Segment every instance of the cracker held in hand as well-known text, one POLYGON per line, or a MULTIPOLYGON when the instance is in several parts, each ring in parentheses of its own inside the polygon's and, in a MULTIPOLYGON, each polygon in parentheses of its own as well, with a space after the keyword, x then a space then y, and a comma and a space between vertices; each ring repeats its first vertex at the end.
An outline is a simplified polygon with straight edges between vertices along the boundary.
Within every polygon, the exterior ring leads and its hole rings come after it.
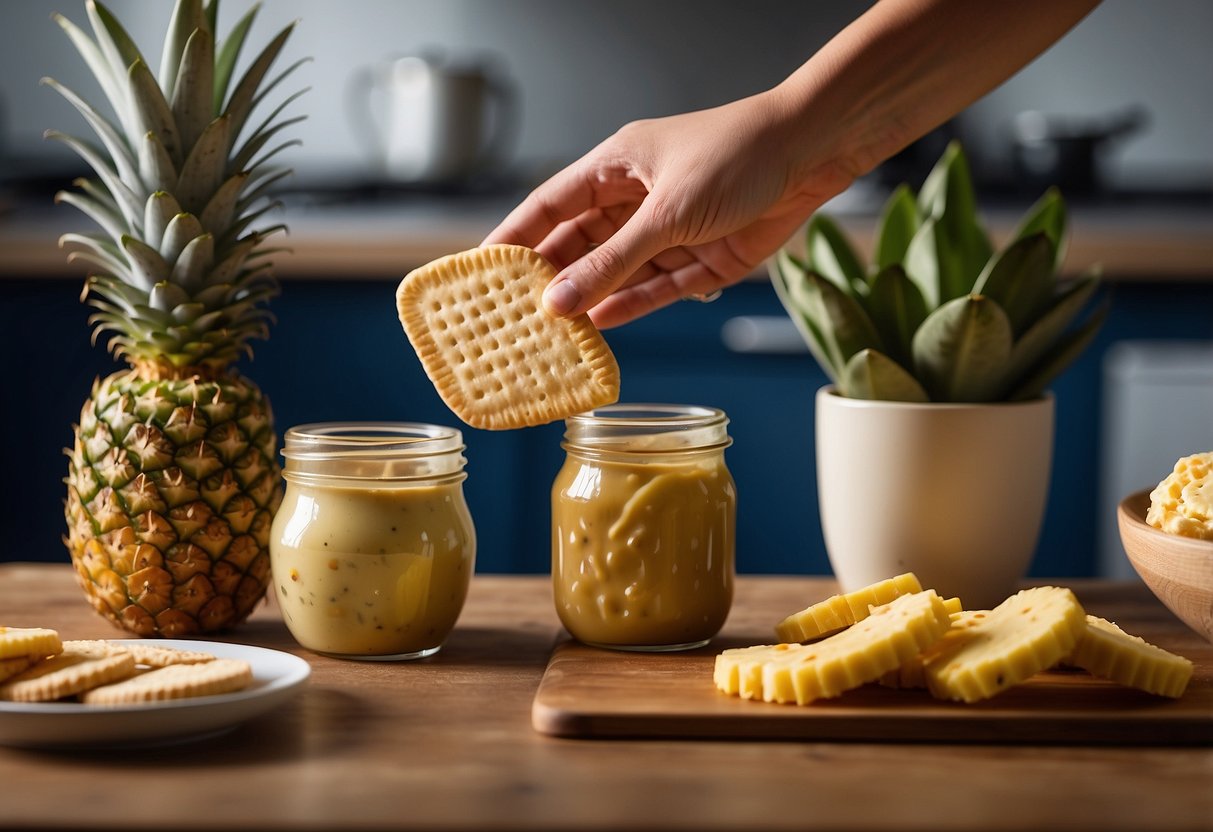
POLYGON ((542 309, 541 297, 556 271, 541 255, 523 246, 491 245, 443 257, 411 272, 402 281, 397 291, 397 305, 402 326, 442 399, 459 418, 475 428, 509 429, 548 423, 615 402, 619 394, 619 369, 609 348, 586 314, 567 319, 552 317, 542 309))

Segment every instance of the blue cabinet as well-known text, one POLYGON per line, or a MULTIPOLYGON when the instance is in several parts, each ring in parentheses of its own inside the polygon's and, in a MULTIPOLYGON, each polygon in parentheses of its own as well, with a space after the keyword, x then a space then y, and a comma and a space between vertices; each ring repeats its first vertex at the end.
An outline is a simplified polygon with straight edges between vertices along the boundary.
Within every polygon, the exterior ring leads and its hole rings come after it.
MULTIPOLYGON (((827 379, 807 354, 734 353, 722 343, 721 328, 734 316, 783 314, 766 282, 737 285, 712 305, 684 302, 606 334, 622 368, 623 400, 707 404, 727 411, 734 444, 726 456, 739 488, 738 567, 748 573, 829 573, 817 511, 813 430, 813 395, 827 379)), ((269 342, 254 343, 255 358, 242 367, 270 396, 279 430, 308 421, 401 420, 456 424, 424 375, 396 319, 393 283, 375 280, 287 281, 273 308, 278 319, 269 342)), ((0 422, 5 440, 0 526, 6 530, 0 560, 62 561, 64 449, 93 379, 117 368, 100 346, 91 346, 78 281, 8 279, 0 312, 0 343, 8 360, 0 422)), ((1095 345, 1056 383, 1057 434, 1050 500, 1033 575, 1084 576, 1095 572, 1102 354, 1113 341, 1123 338, 1213 338, 1213 282, 1115 285, 1111 316, 1095 345)), ((480 572, 544 572, 549 567, 549 486, 562 461, 561 424, 503 433, 465 429, 468 459, 466 493, 478 528, 480 572)))

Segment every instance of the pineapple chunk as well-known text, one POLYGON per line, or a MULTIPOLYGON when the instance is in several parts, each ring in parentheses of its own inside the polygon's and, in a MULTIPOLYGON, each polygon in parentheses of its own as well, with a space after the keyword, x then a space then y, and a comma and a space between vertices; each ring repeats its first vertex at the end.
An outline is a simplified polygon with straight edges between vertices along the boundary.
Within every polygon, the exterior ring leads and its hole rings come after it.
POLYGON ((0 660, 28 657, 39 659, 61 652, 63 648, 59 634, 53 630, 41 628, 17 628, 0 626, 0 660))
POLYGON ((1157 695, 1175 698, 1182 696, 1193 673, 1192 662, 1153 645, 1139 637, 1128 634, 1114 623, 1092 615, 1087 615, 1085 629, 1071 654, 1065 658, 1065 662, 1112 681, 1157 695))
POLYGON ((953 631, 966 629, 977 625, 988 615, 990 611, 962 611, 959 607, 959 599, 954 598, 944 601, 950 615, 951 624, 947 633, 935 644, 903 663, 897 668, 886 673, 879 680, 880 685, 898 689, 923 689, 927 687, 924 671, 925 664, 949 644, 953 631))
POLYGON ((927 687, 936 698, 973 702, 991 697, 1051 666, 1070 653, 1086 629, 1086 614, 1070 589, 1055 587, 1037 587, 1018 592, 987 613, 973 615, 964 626, 952 627, 924 661, 924 674, 927 687))
POLYGON ((871 608, 889 603, 899 596, 923 591, 920 583, 914 573, 906 573, 845 594, 834 595, 786 618, 775 626, 776 635, 781 642, 803 642, 832 635, 866 618, 871 608))
POLYGON ((877 679, 924 649, 942 636, 951 622, 943 602, 935 592, 929 591, 899 596, 888 604, 873 609, 868 617, 843 632, 811 645, 782 644, 727 650, 717 656, 714 676, 718 689, 745 698, 804 705, 816 699, 835 697, 848 690, 877 679))

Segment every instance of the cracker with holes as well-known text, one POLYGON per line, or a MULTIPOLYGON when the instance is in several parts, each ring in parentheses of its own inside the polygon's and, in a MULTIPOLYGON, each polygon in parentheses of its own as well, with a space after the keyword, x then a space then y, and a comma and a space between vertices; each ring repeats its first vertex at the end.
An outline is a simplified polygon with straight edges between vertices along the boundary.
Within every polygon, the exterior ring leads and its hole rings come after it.
POLYGON ((37 663, 0 684, 0 700, 23 702, 49 702, 78 694, 101 685, 127 678, 135 671, 135 659, 129 652, 112 648, 100 641, 68 641, 62 643, 62 650, 53 656, 37 663))
POLYGON ((445 404, 462 420, 473 427, 497 430, 544 424, 612 403, 619 398, 619 370, 611 351, 587 315, 559 319, 544 312, 540 297, 556 271, 541 255, 523 246, 491 245, 443 257, 407 274, 397 289, 397 308, 404 331, 445 404))
POLYGON ((113 683, 96 687, 83 693, 80 700, 86 704, 107 705, 121 705, 222 694, 241 690, 251 684, 253 678, 251 667, 247 662, 233 659, 217 658, 207 662, 194 664, 174 664, 158 667, 113 683))

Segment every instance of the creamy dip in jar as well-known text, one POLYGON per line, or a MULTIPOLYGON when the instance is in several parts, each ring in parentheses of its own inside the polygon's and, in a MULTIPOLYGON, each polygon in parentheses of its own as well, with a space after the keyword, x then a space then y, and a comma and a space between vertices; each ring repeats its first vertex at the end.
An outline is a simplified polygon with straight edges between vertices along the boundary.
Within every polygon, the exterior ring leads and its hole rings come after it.
POLYGON ((433 655, 449 635, 463 607, 474 566, 475 532, 462 490, 464 462, 461 432, 440 426, 403 423, 309 424, 287 430, 284 445, 286 492, 271 531, 271 561, 276 596, 288 629, 302 646, 321 653, 363 659, 408 659, 433 655))
POLYGON ((733 595, 736 492, 722 453, 730 444, 725 413, 712 408, 671 405, 613 405, 567 419, 564 444, 568 456, 552 489, 553 588, 558 615, 573 637, 591 645, 634 650, 679 650, 701 646, 720 630, 730 610, 733 595))

